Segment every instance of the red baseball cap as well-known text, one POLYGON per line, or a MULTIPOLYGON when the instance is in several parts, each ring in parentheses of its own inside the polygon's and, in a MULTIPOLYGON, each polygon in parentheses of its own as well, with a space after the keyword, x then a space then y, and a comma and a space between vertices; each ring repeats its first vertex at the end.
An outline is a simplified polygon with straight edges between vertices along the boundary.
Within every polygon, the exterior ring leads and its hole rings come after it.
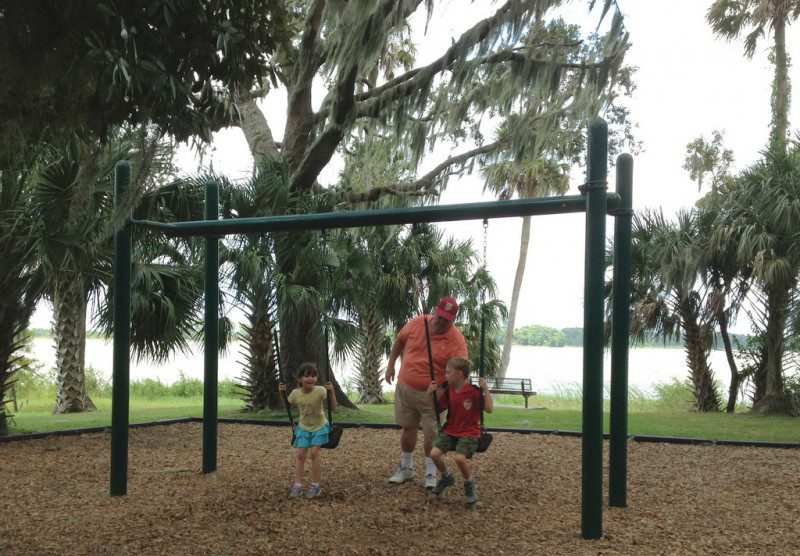
POLYGON ((455 299, 451 297, 443 297, 436 308, 435 315, 452 322, 455 320, 458 312, 458 305, 455 299))

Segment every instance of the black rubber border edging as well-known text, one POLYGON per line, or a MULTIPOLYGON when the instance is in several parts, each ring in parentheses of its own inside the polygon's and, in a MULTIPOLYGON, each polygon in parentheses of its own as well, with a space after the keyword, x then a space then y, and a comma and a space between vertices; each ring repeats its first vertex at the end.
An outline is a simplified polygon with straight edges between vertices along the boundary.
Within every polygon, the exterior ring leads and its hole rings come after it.
MULTIPOLYGON (((4 437, 0 437, 0 443, 7 442, 30 440, 35 440, 50 437, 73 436, 77 435, 99 433, 110 431, 111 427, 109 424, 105 426, 80 428, 76 429, 67 429, 52 431, 14 435, 4 437)), ((129 424, 129 428, 140 428, 194 422, 199 418, 187 417, 185 418, 180 418, 129 424)))
MULTIPOLYGON (((753 441, 720 440, 693 438, 651 436, 645 435, 630 435, 628 439, 635 442, 681 444, 686 445, 703 445, 768 448, 779 449, 800 449, 800 443, 763 442, 753 441)), ((110 430, 110 426, 71 429, 0 437, 0 443, 14 441, 33 440, 51 437, 80 435, 85 434, 100 433, 110 430)), ((559 430, 527 429, 500 427, 487 427, 486 431, 522 434, 536 434, 575 437, 582 437, 581 431, 559 430)), ((267 420, 240 418, 219 418, 218 423, 289 427, 289 423, 285 421, 267 420)), ((130 428, 137 428, 195 422, 202 423, 203 419, 200 416, 130 424, 130 428)), ((370 423, 336 422, 343 428, 400 429, 400 425, 389 423, 370 423)), ((608 439, 610 434, 604 433, 603 438, 608 439)))
MULTIPOLYGON (((665 437, 642 435, 629 435, 629 440, 636 442, 727 446, 790 449, 800 449, 800 443, 763 442, 753 441, 721 440, 675 437, 665 437)), ((501 427, 486 427, 486 431, 522 434, 536 434, 575 437, 582 437, 581 431, 535 429, 525 429, 501 427)), ((224 423, 247 424, 275 426, 289 426, 289 422, 283 421, 264 420, 240 418, 220 418, 219 422, 224 423)), ((337 422, 336 424, 344 428, 397 429, 401 429, 400 425, 388 423, 367 423, 337 422)), ((202 418, 192 418, 197 422, 202 422, 202 418)), ((603 438, 608 439, 610 434, 604 433, 603 438)))

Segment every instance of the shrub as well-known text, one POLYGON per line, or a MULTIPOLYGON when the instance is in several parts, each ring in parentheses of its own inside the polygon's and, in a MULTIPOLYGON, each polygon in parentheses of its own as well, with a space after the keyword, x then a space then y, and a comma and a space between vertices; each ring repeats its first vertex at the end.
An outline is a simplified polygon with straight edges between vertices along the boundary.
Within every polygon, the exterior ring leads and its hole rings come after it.
POLYGON ((100 372, 88 365, 85 369, 85 386, 87 395, 98 397, 110 397, 112 389, 111 382, 110 380, 104 378, 100 372))
POLYGON ((693 398, 691 382, 687 379, 681 380, 674 377, 671 381, 659 383, 656 383, 653 387, 656 396, 655 405, 658 409, 667 410, 691 410, 693 406, 693 398))

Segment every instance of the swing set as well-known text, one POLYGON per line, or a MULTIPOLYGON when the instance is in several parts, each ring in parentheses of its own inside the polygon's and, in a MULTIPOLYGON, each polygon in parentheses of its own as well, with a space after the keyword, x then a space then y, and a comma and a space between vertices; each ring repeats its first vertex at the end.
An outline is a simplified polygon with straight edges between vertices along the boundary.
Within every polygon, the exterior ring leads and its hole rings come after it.
MULTIPOLYGON (((607 193, 608 126, 604 120, 597 118, 590 123, 588 131, 587 178, 578 195, 447 205, 219 220, 219 194, 216 182, 207 182, 205 193, 205 220, 169 223, 128 219, 115 235, 113 364, 110 495, 117 496, 127 495, 128 461, 132 235, 134 227, 156 230, 174 237, 205 237, 204 393, 202 473, 213 474, 217 469, 217 445, 218 417, 217 397, 219 332, 218 328, 219 278, 218 257, 219 239, 230 234, 303 231, 355 227, 576 213, 586 213, 586 233, 585 254, 582 428, 581 532, 584 539, 596 539, 602 537, 603 489, 603 374, 606 216, 615 218, 611 346, 611 406, 609 480, 609 502, 612 507, 627 506, 627 408, 630 283, 632 156, 625 154, 617 158, 616 193, 607 193)), ((115 169, 115 205, 118 211, 130 188, 131 174, 129 162, 119 161, 115 169)))

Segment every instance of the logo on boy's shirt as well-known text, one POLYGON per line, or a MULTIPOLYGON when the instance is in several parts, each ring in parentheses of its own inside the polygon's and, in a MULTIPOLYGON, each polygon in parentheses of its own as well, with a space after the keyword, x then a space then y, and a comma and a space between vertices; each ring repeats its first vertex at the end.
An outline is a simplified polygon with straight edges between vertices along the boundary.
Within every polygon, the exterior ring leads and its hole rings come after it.
POLYGON ((463 402, 463 406, 465 410, 469 411, 471 408, 473 404, 473 400, 469 399, 463 402))

